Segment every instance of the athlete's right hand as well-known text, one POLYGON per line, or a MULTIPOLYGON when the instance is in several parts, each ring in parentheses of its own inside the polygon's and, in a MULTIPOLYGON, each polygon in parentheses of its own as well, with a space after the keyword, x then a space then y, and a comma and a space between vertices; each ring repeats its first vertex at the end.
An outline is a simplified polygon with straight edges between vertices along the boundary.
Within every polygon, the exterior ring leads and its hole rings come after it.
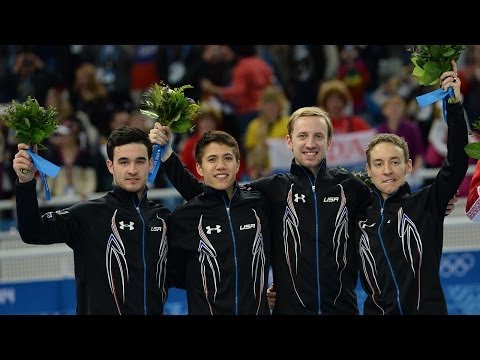
MULTIPOLYGON (((28 182, 32 180, 37 169, 35 167, 29 154, 25 150, 30 148, 27 144, 23 143, 18 143, 18 151, 15 155, 13 162, 13 168, 18 178, 20 183, 28 182)), ((33 150, 37 154, 37 147, 38 146, 34 145, 33 150)))
POLYGON ((153 144, 157 144, 162 146, 166 144, 167 145, 162 156, 162 162, 166 161, 171 155, 173 151, 171 146, 173 138, 173 135, 169 127, 161 125, 159 122, 156 122, 153 129, 150 130, 149 135, 150 140, 153 144))

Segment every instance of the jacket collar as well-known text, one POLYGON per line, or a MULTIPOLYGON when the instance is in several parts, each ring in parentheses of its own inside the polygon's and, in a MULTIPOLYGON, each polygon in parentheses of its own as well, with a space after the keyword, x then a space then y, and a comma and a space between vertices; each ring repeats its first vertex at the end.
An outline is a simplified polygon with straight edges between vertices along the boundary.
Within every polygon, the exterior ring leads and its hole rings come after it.
MULTIPOLYGON (((293 174, 302 176, 303 175, 308 174, 313 176, 313 174, 310 169, 296 163, 294 158, 292 159, 290 171, 293 174)), ((326 159, 323 159, 320 164, 320 167, 317 176, 318 178, 318 175, 322 175, 326 173, 326 159)))
MULTIPOLYGON (((212 196, 223 196, 227 199, 228 199, 228 195, 226 191, 227 190, 218 190, 214 188, 204 184, 204 192, 205 196, 211 197, 212 196)), ((238 182, 235 180, 233 187, 233 194, 237 193, 239 186, 238 182)))
POLYGON ((147 195, 147 191, 148 189, 146 185, 144 191, 142 198, 143 199, 139 199, 136 193, 127 191, 117 186, 114 186, 113 190, 112 190, 108 193, 110 194, 121 203, 129 204, 133 204, 136 208, 142 200, 146 199, 147 195))
MULTIPOLYGON (((411 190, 409 185, 406 181, 402 186, 400 186, 398 190, 392 194, 388 196, 386 200, 389 200, 389 202, 402 200, 403 199, 411 194, 411 190)), ((372 183, 371 187, 372 191, 376 193, 380 199, 383 199, 380 194, 380 192, 372 183)))

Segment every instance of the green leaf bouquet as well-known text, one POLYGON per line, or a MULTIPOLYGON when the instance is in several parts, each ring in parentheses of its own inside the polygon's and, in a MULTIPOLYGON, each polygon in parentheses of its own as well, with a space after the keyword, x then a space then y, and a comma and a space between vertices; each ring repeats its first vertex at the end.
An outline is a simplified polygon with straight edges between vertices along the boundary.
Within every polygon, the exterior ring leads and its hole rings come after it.
POLYGON ((184 95, 184 90, 188 88, 194 88, 190 85, 185 85, 178 88, 171 89, 167 84, 160 82, 160 84, 154 84, 144 93, 140 103, 141 107, 141 112, 145 115, 151 117, 165 126, 169 126, 173 133, 182 133, 193 130, 192 122, 200 107, 194 100, 189 98, 184 95))
POLYGON ((417 77, 420 85, 429 86, 434 85, 440 82, 440 77, 443 72, 451 70, 452 67, 451 62, 452 60, 457 61, 466 47, 463 45, 415 45, 412 51, 411 60, 415 66, 412 73, 413 76, 417 77))
POLYGON ((57 116, 57 111, 52 106, 47 109, 40 106, 37 100, 29 96, 25 102, 21 103, 13 100, 5 112, 4 121, 7 126, 15 131, 14 138, 16 141, 25 143, 31 146, 37 143, 38 149, 47 149, 41 142, 55 132, 59 124, 57 116))
MULTIPOLYGON (((154 84, 144 93, 140 102, 141 109, 140 110, 143 114, 152 118, 159 122, 164 126, 169 126, 173 133, 182 133, 193 130, 192 122, 200 107, 193 99, 189 98, 184 95, 184 90, 188 88, 194 88, 190 85, 185 85, 178 88, 171 89, 166 83, 160 81, 160 84, 154 84)), ((161 146, 154 144, 152 153, 153 165, 149 173, 148 182, 154 182, 161 163, 161 157, 166 145, 161 146)))
MULTIPOLYGON (((464 149, 467 154, 468 155, 472 158, 476 159, 480 159, 480 142, 474 142, 466 145, 464 149)), ((477 136, 480 136, 480 119, 478 119, 472 123, 472 127, 471 131, 477 136)))

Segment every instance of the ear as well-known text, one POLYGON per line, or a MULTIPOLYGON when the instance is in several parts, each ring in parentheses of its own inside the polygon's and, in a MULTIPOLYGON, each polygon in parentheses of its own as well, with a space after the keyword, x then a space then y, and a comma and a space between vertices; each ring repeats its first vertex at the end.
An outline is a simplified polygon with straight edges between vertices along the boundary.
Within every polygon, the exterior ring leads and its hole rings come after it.
POLYGON ((106 164, 109 171, 112 175, 114 174, 113 163, 111 160, 106 160, 106 164))
POLYGON ((196 169, 198 174, 203 177, 203 170, 200 164, 197 161, 196 165, 196 169))
POLYGON ((239 171, 240 165, 240 161, 239 158, 236 162, 237 164, 235 172, 236 175, 239 171))
POLYGON ((326 150, 328 151, 330 148, 333 142, 333 139, 331 138, 327 140, 327 145, 326 150))
POLYGON ((411 173, 413 169, 413 166, 412 161, 413 160, 409 159, 406 165, 406 174, 411 173))
POLYGON ((287 147, 293 151, 293 145, 292 140, 290 136, 290 135, 287 134, 285 138, 285 141, 287 145, 287 147))
POLYGON ((365 170, 366 170, 368 176, 371 177, 371 170, 369 165, 368 162, 365 166, 365 170))

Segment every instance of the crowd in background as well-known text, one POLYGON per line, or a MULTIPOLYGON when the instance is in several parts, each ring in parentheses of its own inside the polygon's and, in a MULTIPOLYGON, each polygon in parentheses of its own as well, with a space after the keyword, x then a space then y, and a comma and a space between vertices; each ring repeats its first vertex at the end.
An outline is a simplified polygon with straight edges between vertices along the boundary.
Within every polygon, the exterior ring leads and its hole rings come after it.
MULTIPOLYGON (((440 167, 446 153, 446 124, 442 117, 441 102, 419 109, 415 97, 434 89, 418 85, 417 79, 411 76, 410 45, 90 45, 2 45, 0 49, 0 102, 5 108, 13 99, 23 103, 29 95, 35 97, 42 106, 56 106, 60 128, 45 144, 48 150, 40 155, 62 167, 56 179, 49 179, 52 195, 85 194, 110 190, 112 179, 105 166, 106 155, 105 142, 112 130, 123 125, 130 125, 149 131, 154 122, 139 111, 141 96, 152 84, 163 81, 173 88, 188 84, 194 88, 185 90, 186 95, 201 103, 201 113, 197 116, 195 132, 175 136, 173 147, 187 167, 196 175, 193 153, 196 140, 209 129, 222 129, 232 134, 240 143, 242 155, 242 165, 238 175, 238 180, 253 180, 276 171, 269 150, 269 139, 285 139, 288 116, 302 106, 321 106, 331 115, 335 135, 372 130, 397 134, 407 139, 414 167, 410 181, 420 187, 426 183, 415 176, 416 170, 426 167, 440 167)), ((465 111, 469 118, 480 118, 480 45, 469 45, 458 63, 465 111)), ((11 131, 0 120, 0 199, 12 198, 15 174, 11 166, 16 147, 11 131)), ((151 189, 168 186, 165 176, 160 172, 151 189)), ((467 176, 460 192, 464 196, 470 183, 467 176)))

